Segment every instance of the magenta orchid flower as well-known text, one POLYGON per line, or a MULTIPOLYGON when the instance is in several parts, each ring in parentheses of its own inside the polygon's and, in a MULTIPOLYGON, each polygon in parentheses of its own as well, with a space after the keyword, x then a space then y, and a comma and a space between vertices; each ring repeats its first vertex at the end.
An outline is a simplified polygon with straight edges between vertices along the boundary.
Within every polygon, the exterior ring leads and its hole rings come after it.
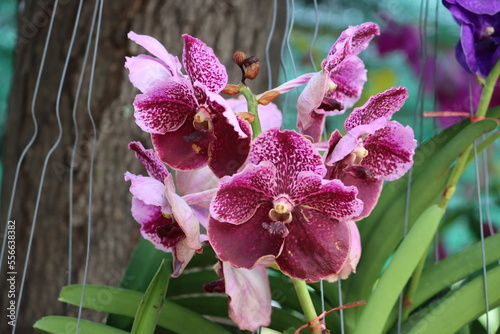
POLYGON ((338 130, 331 135, 325 161, 328 168, 327 179, 339 179, 347 185, 357 186, 359 193, 359 197, 364 203, 364 211, 356 219, 362 218, 368 215, 375 205, 380 193, 383 181, 389 181, 397 179, 404 175, 412 167, 414 151, 416 147, 413 130, 409 126, 405 127, 396 121, 390 121, 393 114, 401 108, 408 96, 406 88, 398 87, 389 89, 372 97, 361 107, 355 108, 343 124, 348 132, 343 137, 338 130))
POLYGON ((134 103, 134 114, 137 124, 142 130, 151 134, 153 145, 161 160, 173 168, 181 170, 192 170, 208 165, 217 177, 230 175, 237 171, 246 160, 251 142, 251 127, 245 120, 234 113, 228 104, 219 94, 226 85, 228 80, 226 70, 214 54, 213 50, 201 41, 188 35, 184 35, 183 64, 188 76, 181 75, 179 59, 169 54, 161 44, 152 37, 137 34, 130 32, 129 37, 156 57, 141 55, 127 59, 125 66, 130 71, 129 75, 130 81, 143 93, 136 96, 134 103))
POLYGON ((219 189, 211 202, 208 229, 209 240, 219 259, 239 268, 251 269, 260 264, 267 265, 275 262, 283 272, 293 278, 311 281, 317 281, 339 273, 347 261, 352 244, 349 219, 360 214, 363 204, 357 197, 357 188, 345 186, 340 180, 323 180, 326 170, 321 157, 315 150, 312 144, 301 135, 293 131, 272 129, 256 137, 254 141, 246 167, 240 173, 222 178, 219 183, 219 189))
POLYGON ((141 224, 141 233, 144 238, 152 242, 157 249, 167 252, 172 252, 174 256, 174 271, 172 276, 176 277, 180 275, 195 253, 201 251, 202 247, 201 242, 205 238, 200 235, 199 221, 195 213, 190 206, 206 206, 211 199, 215 192, 210 190, 181 197, 176 194, 174 183, 172 176, 158 158, 155 152, 150 149, 146 150, 140 142, 133 142, 129 144, 129 148, 135 151, 138 158, 146 168, 150 176, 135 175, 129 172, 125 172, 125 181, 131 181, 130 191, 133 195, 132 202, 132 214, 135 220, 141 224))
POLYGON ((207 284, 204 287, 205 291, 223 293, 227 294, 229 298, 229 317, 243 330, 255 331, 264 326, 268 326, 271 322, 271 314, 272 310, 271 303, 271 294, 267 271, 263 266, 258 266, 250 270, 242 268, 236 268, 225 262, 218 262, 214 267, 215 271, 221 279, 207 284))
POLYGON ((334 43, 327 56, 322 62, 320 71, 314 74, 300 95, 297 103, 298 117, 298 126, 302 133, 311 136, 315 142, 319 141, 323 127, 325 115, 338 115, 354 105, 361 95, 362 88, 367 79, 366 70, 362 61, 357 55, 367 47, 369 42, 374 36, 379 34, 379 27, 374 23, 368 22, 357 26, 350 27, 341 34, 338 40, 334 43))

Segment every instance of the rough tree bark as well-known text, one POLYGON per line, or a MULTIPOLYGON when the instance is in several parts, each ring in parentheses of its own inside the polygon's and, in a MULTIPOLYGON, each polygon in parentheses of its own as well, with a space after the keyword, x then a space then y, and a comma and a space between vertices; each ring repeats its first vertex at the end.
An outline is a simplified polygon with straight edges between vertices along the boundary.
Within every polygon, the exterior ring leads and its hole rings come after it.
MULTIPOLYGON (((91 250, 88 283, 117 285, 131 253, 139 237, 138 226, 131 217, 128 185, 123 179, 123 173, 127 170, 144 173, 127 146, 128 141, 141 140, 149 146, 149 139, 134 123, 131 103, 137 92, 128 81, 123 65, 125 56, 145 53, 142 49, 127 40, 126 33, 131 30, 158 38, 172 54, 181 55, 183 32, 200 38, 213 48, 230 72, 230 82, 237 83, 240 71, 231 62, 232 51, 239 50, 263 58, 273 13, 272 2, 265 0, 252 1, 236 0, 124 0, 105 2, 91 109, 97 126, 97 144, 95 157, 92 212, 91 250)), ((35 110, 40 132, 22 164, 12 215, 7 218, 7 210, 11 194, 15 167, 23 149, 33 134, 34 128, 31 117, 31 104, 36 77, 53 7, 52 0, 20 1, 15 75, 11 95, 4 151, 4 183, 2 189, 2 223, 10 219, 16 222, 16 250, 17 290, 19 290, 43 162, 48 151, 59 135, 55 114, 56 97, 65 57, 76 16, 78 0, 60 1, 35 110)), ((17 333, 32 333, 32 323, 44 315, 64 314, 66 307, 56 299, 62 286, 67 284, 69 199, 68 184, 75 131, 72 125, 71 112, 93 11, 93 2, 85 1, 77 38, 62 93, 60 107, 63 131, 62 140, 49 161, 44 181, 26 282, 18 322, 17 333)), ((72 282, 82 282, 86 248, 89 172, 92 132, 85 104, 87 93, 84 87, 78 113, 79 139, 77 147, 74 174, 74 194, 72 282)), ((7 302, 5 258, 1 276, 1 310, 0 332, 10 332, 5 315, 7 302)), ((271 51, 277 64, 285 11, 282 7, 278 15, 278 24, 271 51)), ((262 60, 260 77, 250 84, 256 93, 267 89, 266 66, 262 60)), ((273 66, 275 79, 279 66, 273 66)))

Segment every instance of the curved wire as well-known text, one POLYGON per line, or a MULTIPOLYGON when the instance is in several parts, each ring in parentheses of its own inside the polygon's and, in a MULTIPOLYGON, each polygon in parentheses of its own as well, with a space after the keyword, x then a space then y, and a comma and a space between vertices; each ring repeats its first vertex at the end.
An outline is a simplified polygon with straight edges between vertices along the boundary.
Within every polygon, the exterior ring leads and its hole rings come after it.
POLYGON ((268 79, 268 90, 272 90, 273 81, 271 65, 270 58, 270 47, 273 35, 275 30, 277 15, 277 0, 273 0, 273 15, 271 28, 268 37, 265 50, 268 79))
MULTIPOLYGON (((41 174, 33 217, 25 262, 21 280, 16 311, 18 315, 21 306, 27 272, 36 226, 38 215, 39 206, 41 198, 43 185, 45 180, 45 175, 50 157, 60 144, 63 132, 60 114, 60 103, 64 81, 69 63, 71 54, 73 47, 80 17, 83 1, 80 1, 76 16, 73 30, 65 61, 56 98, 56 118, 59 130, 57 139, 56 140, 48 152, 44 161, 41 174)), ((12 331, 13 334, 15 333, 18 318, 16 317, 12 331)), ((56 6, 59 0, 56 0, 55 5, 56 6)), ((53 16, 54 17, 56 13, 54 11, 53 16)))

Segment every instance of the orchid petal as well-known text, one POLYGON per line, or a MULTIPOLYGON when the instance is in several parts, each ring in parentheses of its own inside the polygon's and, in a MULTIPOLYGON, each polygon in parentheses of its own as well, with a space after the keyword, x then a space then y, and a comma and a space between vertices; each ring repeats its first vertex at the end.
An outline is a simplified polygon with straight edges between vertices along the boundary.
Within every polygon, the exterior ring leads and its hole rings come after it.
POLYGON ((165 67, 163 62, 158 59, 148 55, 139 55, 135 57, 126 57, 125 67, 129 70, 129 79, 131 83, 143 93, 147 91, 153 82, 172 76, 170 71, 165 67))
POLYGON ((357 136, 353 136, 349 131, 345 136, 338 138, 338 142, 336 142, 334 147, 330 145, 328 153, 329 152, 326 156, 325 160, 325 164, 331 166, 335 163, 342 160, 349 154, 358 146, 359 142, 357 136))
POLYGON ((190 247, 186 245, 184 241, 178 242, 173 251, 174 258, 173 265, 174 271, 173 269, 172 277, 177 277, 181 275, 183 271, 190 261, 195 254, 197 252, 190 247))
POLYGON ((294 212, 292 222, 286 226, 291 230, 286 239, 282 253, 276 260, 280 270, 295 279, 299 279, 309 281, 318 281, 333 274, 338 274, 342 269, 347 259, 350 247, 350 235, 349 226, 347 222, 337 220, 324 215, 319 211, 300 206, 300 209, 294 212))
POLYGON ((297 100, 298 122, 298 127, 301 129, 306 130, 312 125, 313 121, 311 115, 312 112, 319 107, 328 90, 328 84, 330 80, 328 71, 321 70, 312 77, 297 100))
POLYGON ((216 188, 219 180, 207 166, 202 168, 190 171, 176 171, 176 182, 178 190, 180 194, 185 195, 196 193, 211 189, 216 188))
POLYGON ((276 182, 276 167, 269 162, 265 161, 257 166, 248 164, 243 171, 230 177, 228 176, 221 179, 219 183, 219 189, 211 203, 210 208, 211 215, 217 220, 233 224, 241 224, 247 222, 255 213, 261 205, 274 195, 276 182))
POLYGON ((344 110, 352 107, 359 99, 364 85, 367 80, 367 72, 361 59, 355 56, 348 57, 329 72, 330 79, 337 85, 337 88, 326 95, 329 98, 339 101, 343 106, 344 110))
POLYGON ((347 186, 355 186, 358 190, 357 198, 363 202, 363 210, 360 214, 353 218, 356 221, 366 217, 369 215, 377 203, 381 192, 383 184, 383 180, 375 178, 361 178, 355 177, 347 173, 342 173, 340 180, 347 186))
POLYGON ((277 170, 278 192, 287 193, 286 189, 291 189, 294 185, 289 183, 294 181, 300 171, 312 171, 319 175, 323 176, 326 170, 321 157, 317 152, 313 145, 301 135, 294 131, 285 130, 281 132, 277 129, 271 129, 254 139, 248 161, 256 165, 263 161, 268 161, 277 166, 281 166, 277 170))
POLYGON ((333 180, 329 181, 325 181, 317 192, 310 194, 300 201, 302 207, 316 210, 328 217, 343 220, 350 219, 357 216, 362 212, 363 206, 363 202, 357 198, 358 190, 356 187, 350 186, 346 186, 339 180, 333 180))
POLYGON ((280 254, 285 239, 279 234, 273 234, 263 227, 263 225, 273 223, 268 216, 269 211, 272 207, 271 203, 263 203, 257 210, 251 219, 243 224, 238 225, 221 222, 211 217, 208 224, 208 235, 210 243, 220 260, 229 262, 233 266, 240 268, 252 269, 257 265, 264 263, 268 263, 280 254))
POLYGON ((182 58, 185 69, 192 82, 198 81, 205 85, 211 92, 218 93, 225 87, 228 81, 228 78, 225 66, 220 63, 213 50, 200 40, 189 35, 185 34, 181 36, 184 38, 184 46, 182 58))
POLYGON ((313 143, 316 143, 320 141, 324 129, 325 121, 325 114, 321 114, 313 111, 310 115, 310 120, 311 124, 310 125, 307 129, 302 129, 298 124, 298 128, 302 131, 299 132, 303 135, 311 138, 313 143))
POLYGON ((338 278, 347 279, 350 274, 356 271, 356 267, 359 262, 361 254, 361 243, 359 231, 355 222, 350 220, 348 223, 350 228, 351 236, 351 245, 348 257, 341 270, 338 274, 331 275, 325 278, 328 282, 333 282, 338 280, 338 278))
POLYGON ((389 121, 393 114, 401 108, 408 97, 408 93, 406 87, 393 87, 383 92, 370 97, 368 101, 362 106, 354 109, 344 123, 346 129, 349 130, 359 125, 372 123, 375 119, 383 118, 389 121))
POLYGON ((157 134, 162 134, 179 129, 185 122, 188 116, 194 113, 196 106, 192 89, 188 81, 179 78, 171 77, 164 80, 155 82, 146 93, 137 95, 134 102, 134 115, 138 126, 145 132, 157 134))
POLYGON ((235 268, 227 263, 223 263, 222 267, 225 286, 225 292, 229 297, 229 316, 238 326, 242 330, 256 331, 263 326, 268 326, 271 321, 271 295, 268 277, 266 269, 262 266, 258 266, 250 270, 242 268, 235 268))
POLYGON ((378 130, 372 135, 367 136, 364 140, 364 146, 368 151, 368 155, 363 159, 362 164, 376 174, 380 176, 381 179, 389 181, 397 179, 404 175, 411 167, 413 163, 413 157, 416 146, 416 142, 413 131, 409 126, 404 127, 399 123, 391 120, 385 128, 378 130))
POLYGON ((165 193, 172 209, 172 213, 177 223, 184 233, 187 238, 183 241, 190 249, 197 250, 202 247, 199 238, 200 233, 199 228, 199 223, 188 205, 180 196, 176 194, 175 187, 173 180, 172 175, 168 175, 165 181, 165 193))
MULTIPOLYGON (((280 93, 281 94, 283 94, 292 90, 300 86, 307 84, 310 80, 310 79, 317 73, 313 72, 312 73, 308 73, 301 75, 300 76, 296 78, 286 82, 277 87, 270 90, 271 91, 276 91, 280 93)), ((258 100, 267 93, 270 91, 267 91, 263 93, 256 96, 257 100, 258 100)))
POLYGON ((191 122, 186 121, 183 126, 176 131, 172 132, 168 132, 162 135, 156 134, 152 134, 151 139, 155 150, 161 160, 174 169, 185 170, 192 170, 206 166, 208 159, 208 147, 210 143, 214 138, 212 134, 207 131, 196 131, 191 122))
POLYGON ((145 149, 141 142, 132 142, 128 144, 128 148, 134 151, 136 156, 141 162, 148 172, 150 176, 163 183, 165 179, 169 174, 168 170, 165 166, 159 159, 157 155, 154 150, 150 149, 145 149))
POLYGON ((127 34, 128 38, 145 48, 149 52, 153 55, 159 58, 164 64, 167 70, 169 70, 172 76, 181 76, 180 69, 180 63, 177 57, 175 57, 168 53, 164 46, 154 38, 150 36, 137 34, 131 31, 127 34))
POLYGON ((166 198, 164 192, 165 187, 163 183, 159 181, 152 177, 145 177, 140 175, 136 175, 126 172, 125 175, 125 181, 131 181, 130 191, 132 195, 136 197, 148 205, 163 207, 168 207, 168 203, 166 198))

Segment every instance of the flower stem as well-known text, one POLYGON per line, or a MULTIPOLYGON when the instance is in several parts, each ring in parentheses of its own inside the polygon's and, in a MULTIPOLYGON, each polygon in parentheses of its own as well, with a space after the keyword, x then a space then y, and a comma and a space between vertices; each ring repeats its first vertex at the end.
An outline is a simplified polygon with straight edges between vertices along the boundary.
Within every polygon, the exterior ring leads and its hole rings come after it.
MULTIPOLYGON (((292 279, 293 284, 301 306, 305 316, 308 322, 313 320, 317 318, 317 315, 313 304, 308 290, 305 281, 300 280, 292 279)), ((317 334, 321 334, 321 328, 318 320, 317 322, 312 323, 309 327, 312 333, 317 334)))
POLYGON ((484 117, 486 114, 495 86, 500 75, 500 57, 486 79, 481 95, 476 114, 475 117, 484 117))
MULTIPOLYGON (((444 209, 447 207, 449 201, 455 192, 458 181, 464 172, 467 165, 468 159, 474 145, 469 145, 460 156, 452 171, 446 187, 443 193, 439 206, 444 209)), ((475 117, 485 117, 495 86, 500 75, 500 59, 499 59, 486 79, 481 95, 475 117)))
POLYGON ((258 103, 255 95, 251 92, 250 88, 242 83, 239 84, 240 89, 240 93, 244 96, 247 102, 248 112, 255 116, 254 120, 251 124, 254 138, 258 136, 262 132, 261 127, 260 121, 258 113, 258 103))

